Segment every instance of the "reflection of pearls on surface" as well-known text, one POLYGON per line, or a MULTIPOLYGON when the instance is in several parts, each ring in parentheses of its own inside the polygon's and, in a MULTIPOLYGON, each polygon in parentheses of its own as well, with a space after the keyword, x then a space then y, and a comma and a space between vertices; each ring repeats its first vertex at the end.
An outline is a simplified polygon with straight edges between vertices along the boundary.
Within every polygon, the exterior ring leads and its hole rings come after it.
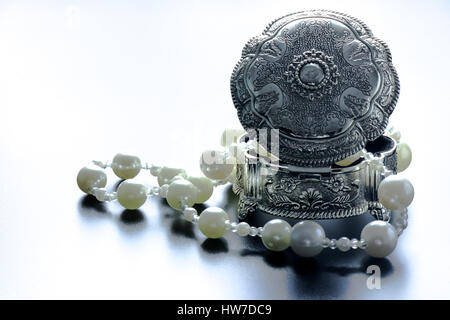
POLYGON ((414 197, 414 189, 410 181, 404 178, 395 175, 391 175, 383 180, 380 184, 378 190, 378 196, 379 200, 383 206, 390 210, 400 210, 404 209, 410 205, 414 197))
POLYGON ((365 249, 366 253, 373 257, 380 258, 385 257, 391 253, 395 249, 397 242, 397 233, 394 227, 390 224, 386 222, 382 221, 373 221, 364 227, 361 233, 361 239, 365 240, 367 246, 365 249))

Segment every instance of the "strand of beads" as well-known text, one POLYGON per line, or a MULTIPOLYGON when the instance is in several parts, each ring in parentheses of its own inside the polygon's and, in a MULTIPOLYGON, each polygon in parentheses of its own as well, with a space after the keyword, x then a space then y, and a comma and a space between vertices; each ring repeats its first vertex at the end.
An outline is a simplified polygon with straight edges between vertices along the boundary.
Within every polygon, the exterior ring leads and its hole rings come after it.
MULTIPOLYGON (((298 256, 309 257, 317 255, 325 248, 336 249, 345 252, 351 249, 363 249, 368 254, 374 257, 385 257, 395 249, 398 238, 407 226, 407 207, 414 197, 414 189, 408 180, 397 177, 384 167, 378 158, 365 151, 357 155, 363 156, 387 177, 380 183, 378 194, 381 204, 391 211, 390 221, 372 221, 363 228, 360 239, 350 239, 344 236, 337 239, 329 239, 320 224, 312 221, 301 221, 292 227, 282 219, 272 219, 262 227, 251 226, 246 222, 233 222, 223 209, 216 207, 209 207, 199 214, 193 205, 207 201, 211 197, 214 187, 234 181, 235 161, 246 149, 255 147, 252 142, 240 144, 235 141, 229 146, 229 151, 209 150, 202 153, 200 167, 205 176, 198 177, 188 176, 185 170, 181 169, 142 164, 138 157, 129 155, 117 154, 111 163, 107 162, 95 161, 80 170, 77 177, 77 184, 83 192, 94 195, 99 201, 112 201, 117 199, 120 204, 127 209, 136 209, 143 205, 149 196, 160 196, 166 199, 171 207, 182 212, 185 219, 197 225, 202 233, 209 238, 220 238, 229 231, 240 236, 260 237, 264 246, 271 251, 282 251, 290 247, 298 256), (107 192, 105 188, 107 180, 104 170, 110 166, 114 172, 119 178, 126 179, 119 186, 116 192, 107 192), (147 187, 133 179, 142 170, 147 170, 156 177, 159 186, 147 187)), ((412 162, 399 156, 401 163, 412 162)), ((355 159, 344 159, 342 163, 349 162, 355 159)))

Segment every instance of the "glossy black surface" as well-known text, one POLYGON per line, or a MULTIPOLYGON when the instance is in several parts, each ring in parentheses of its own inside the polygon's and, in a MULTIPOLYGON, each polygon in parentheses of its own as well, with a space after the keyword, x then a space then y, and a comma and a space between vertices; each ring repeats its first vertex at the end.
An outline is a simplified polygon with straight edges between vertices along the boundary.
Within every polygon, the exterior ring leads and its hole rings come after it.
MULTIPOLYGON (((450 193, 448 162, 449 119, 448 94, 450 65, 445 54, 449 52, 450 6, 446 1, 379 1, 372 3, 353 1, 338 2, 320 1, 314 3, 259 1, 214 3, 209 1, 123 2, 83 1, 65 2, 3 1, 0 5, 0 108, 2 112, 0 130, 0 298, 123 298, 184 299, 207 298, 327 299, 450 298, 449 218, 447 200, 450 193), (300 259, 289 250, 283 253, 272 253, 263 248, 259 238, 241 238, 231 233, 218 240, 208 240, 193 226, 158 198, 151 198, 139 211, 125 211, 117 203, 101 204, 77 189, 76 180, 77 171, 91 159, 106 160, 121 152, 138 154, 143 161, 186 168, 190 173, 199 173, 198 163, 200 152, 219 145, 222 129, 239 124, 229 93, 229 76, 243 45, 250 35, 258 34, 270 19, 298 10, 308 9, 314 6, 346 12, 362 19, 390 45, 402 84, 399 103, 391 119, 413 150, 413 164, 404 174, 414 184, 416 196, 410 210, 409 227, 399 240, 397 250, 386 259, 370 259, 360 250, 343 253, 326 249, 316 259, 300 259), (368 290, 366 268, 373 264, 381 267, 381 290, 368 290)), ((343 221, 322 223, 329 237, 357 237, 369 217, 365 215, 343 221)), ((229 186, 219 188, 205 206, 218 205, 233 214, 236 210, 236 199, 229 186)), ((108 169, 108 188, 114 189, 119 181, 108 169)), ((138 177, 153 186, 157 180, 144 171, 138 177)), ((260 227, 268 217, 250 216, 251 222, 260 227)))

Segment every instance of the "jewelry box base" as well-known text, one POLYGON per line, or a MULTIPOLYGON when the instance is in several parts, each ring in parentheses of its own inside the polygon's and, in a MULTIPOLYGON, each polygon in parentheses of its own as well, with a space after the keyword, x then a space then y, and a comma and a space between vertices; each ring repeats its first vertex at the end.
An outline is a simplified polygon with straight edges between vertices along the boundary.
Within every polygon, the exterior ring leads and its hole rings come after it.
MULTIPOLYGON (((379 166, 384 166, 396 174, 396 142, 388 137, 382 136, 366 145, 367 154, 371 154, 371 158, 361 158, 348 167, 335 166, 320 168, 299 167, 281 162, 277 163, 271 162, 265 157, 259 155, 252 149, 246 151, 244 163, 238 163, 236 170, 236 180, 233 186, 234 192, 239 195, 238 215, 239 219, 243 219, 249 214, 259 210, 275 216, 302 219, 335 219, 356 216, 368 211, 378 219, 385 220, 388 213, 378 201, 377 192, 378 186, 385 176, 379 166)), ((240 141, 248 141, 249 137, 245 134, 240 141)))

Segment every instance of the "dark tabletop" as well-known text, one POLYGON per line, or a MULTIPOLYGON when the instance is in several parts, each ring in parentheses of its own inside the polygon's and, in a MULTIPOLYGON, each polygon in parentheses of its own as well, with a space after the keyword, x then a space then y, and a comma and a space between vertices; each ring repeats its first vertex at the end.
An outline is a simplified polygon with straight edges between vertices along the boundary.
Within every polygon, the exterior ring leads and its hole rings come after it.
MULTIPOLYGON (((260 34, 269 21, 286 13, 311 8, 296 1, 229 1, 221 3, 206 1, 159 1, 127 3, 99 1, 47 1, 38 5, 32 1, 3 1, 0 6, 0 107, 2 112, 0 130, 0 298, 167 298, 186 299, 205 298, 330 299, 450 298, 449 217, 447 202, 450 194, 448 165, 449 109, 448 97, 450 6, 446 1, 416 1, 338 2, 315 1, 314 6, 346 12, 365 21, 377 36, 389 44, 402 86, 399 103, 391 119, 413 150, 413 164, 404 174, 413 182, 417 194, 409 212, 409 226, 400 238, 396 251, 386 259, 370 259, 361 249, 343 253, 327 249, 314 259, 301 259, 288 250, 282 253, 268 252, 258 238, 240 238, 232 233, 219 240, 208 240, 191 224, 185 221, 160 198, 152 198, 138 211, 126 211, 116 203, 102 204, 78 190, 75 180, 78 170, 92 159, 109 160, 118 152, 131 153, 150 163, 186 168, 191 173, 199 173, 198 162, 202 150, 218 146, 223 128, 239 126, 229 89, 229 77, 244 44, 250 37, 260 34), (369 290, 366 284, 370 264, 381 268, 381 290, 369 290)), ((329 237, 358 237, 361 229, 371 218, 367 215, 323 224, 329 237)), ((229 185, 219 188, 205 206, 218 205, 235 215, 237 200, 229 185)), ((254 225, 262 226, 268 218, 265 214, 248 217, 254 225)), ((156 185, 156 179, 144 171, 139 176, 147 185, 156 185)), ((118 181, 108 170, 109 190, 116 188, 118 181)))

